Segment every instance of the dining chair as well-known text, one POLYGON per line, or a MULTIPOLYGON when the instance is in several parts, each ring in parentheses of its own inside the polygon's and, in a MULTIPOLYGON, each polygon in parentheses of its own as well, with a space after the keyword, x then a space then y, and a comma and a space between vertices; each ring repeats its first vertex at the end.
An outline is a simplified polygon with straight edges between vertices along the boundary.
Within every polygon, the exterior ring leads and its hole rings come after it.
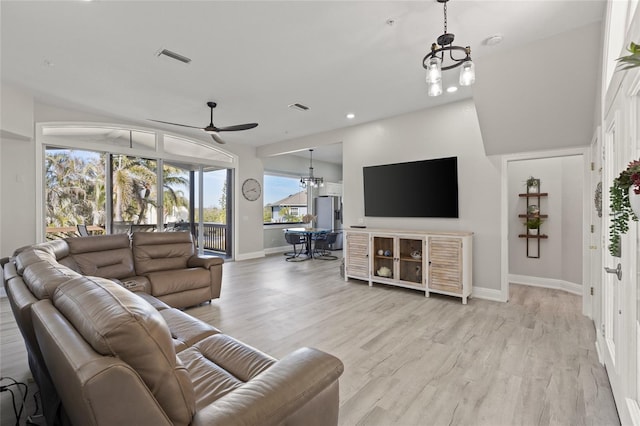
POLYGON ((314 248, 314 258, 322 260, 337 260, 339 257, 332 255, 331 250, 331 246, 336 242, 338 233, 332 232, 328 232, 330 233, 321 234, 316 238, 314 248))
POLYGON ((311 258, 308 256, 301 256, 306 248, 307 246, 307 242, 306 237, 302 234, 295 233, 289 232, 285 232, 285 240, 293 246, 293 252, 289 254, 291 255, 286 257, 285 261, 303 261, 311 258), (300 247, 299 252, 297 248, 298 244, 300 247))
POLYGON ((84 224, 77 224, 77 227, 78 233, 81 237, 85 237, 90 235, 88 231, 87 226, 84 224))

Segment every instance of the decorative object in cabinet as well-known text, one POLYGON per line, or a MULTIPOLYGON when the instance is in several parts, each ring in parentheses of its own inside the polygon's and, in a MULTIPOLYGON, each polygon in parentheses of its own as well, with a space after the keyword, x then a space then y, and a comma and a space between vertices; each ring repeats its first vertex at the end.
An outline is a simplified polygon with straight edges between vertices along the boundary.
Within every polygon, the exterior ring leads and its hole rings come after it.
POLYGON ((374 252, 373 271, 372 275, 384 278, 393 278, 395 256, 394 251, 394 241, 392 237, 381 237, 373 236, 373 248, 374 252))
POLYGON ((540 258, 540 240, 549 238, 540 232, 540 227, 548 215, 540 213, 540 209, 541 199, 549 194, 540 192, 540 180, 533 177, 529 177, 526 182, 527 192, 519 194, 519 197, 526 199, 527 208, 525 214, 519 214, 519 217, 525 219, 524 224, 526 228, 526 234, 518 234, 518 238, 526 238, 526 256, 529 258, 540 258))

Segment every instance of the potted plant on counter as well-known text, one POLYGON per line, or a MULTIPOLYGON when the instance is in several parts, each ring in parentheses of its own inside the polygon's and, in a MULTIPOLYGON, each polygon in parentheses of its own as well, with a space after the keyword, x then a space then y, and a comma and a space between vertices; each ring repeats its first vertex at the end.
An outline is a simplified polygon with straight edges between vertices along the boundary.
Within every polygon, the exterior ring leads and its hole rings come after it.
POLYGON ((640 214, 640 159, 629 163, 626 169, 622 171, 618 177, 614 179, 613 184, 610 188, 610 194, 611 222, 608 248, 611 255, 618 257, 620 256, 620 235, 627 233, 629 226, 629 220, 637 221, 640 214))

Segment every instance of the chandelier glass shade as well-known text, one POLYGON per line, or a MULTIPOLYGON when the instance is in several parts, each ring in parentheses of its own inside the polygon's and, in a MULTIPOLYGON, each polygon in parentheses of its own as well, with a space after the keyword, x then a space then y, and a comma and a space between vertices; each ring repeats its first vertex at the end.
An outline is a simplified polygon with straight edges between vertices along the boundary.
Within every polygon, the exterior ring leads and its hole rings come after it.
POLYGON ((452 45, 455 38, 454 34, 447 32, 447 2, 450 0, 436 0, 440 3, 444 3, 444 33, 437 38, 437 42, 431 44, 431 50, 423 59, 423 66, 426 71, 426 82, 428 85, 428 96, 438 96, 442 94, 442 72, 451 69, 462 66, 460 71, 459 82, 460 86, 468 86, 474 83, 475 79, 475 68, 471 58, 471 50, 469 46, 464 47, 452 45))
POLYGON ((313 149, 309 149, 310 153, 310 160, 309 175, 301 177, 300 182, 301 187, 303 188, 323 186, 323 177, 315 177, 313 171, 312 157, 313 149))

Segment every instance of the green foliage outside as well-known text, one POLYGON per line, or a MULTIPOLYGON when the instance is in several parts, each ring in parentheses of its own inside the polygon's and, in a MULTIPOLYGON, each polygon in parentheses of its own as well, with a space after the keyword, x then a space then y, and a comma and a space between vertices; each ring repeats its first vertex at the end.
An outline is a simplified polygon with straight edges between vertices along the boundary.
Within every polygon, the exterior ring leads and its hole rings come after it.
MULTIPOLYGON (((46 205, 46 227, 61 227, 85 224, 104 226, 107 220, 105 210, 106 206, 105 169, 107 154, 82 152, 83 156, 71 150, 50 149, 46 151, 45 165, 46 205)), ((150 207, 156 207, 157 191, 156 161, 120 155, 112 155, 113 178, 112 189, 114 221, 128 221, 138 224, 146 223, 150 207)), ((184 170, 165 164, 163 168, 163 208, 165 219, 179 208, 189 207, 189 200, 184 194, 188 192, 189 180, 184 170)), ((204 222, 226 223, 226 183, 220 199, 223 208, 212 207, 205 209, 204 222)))

